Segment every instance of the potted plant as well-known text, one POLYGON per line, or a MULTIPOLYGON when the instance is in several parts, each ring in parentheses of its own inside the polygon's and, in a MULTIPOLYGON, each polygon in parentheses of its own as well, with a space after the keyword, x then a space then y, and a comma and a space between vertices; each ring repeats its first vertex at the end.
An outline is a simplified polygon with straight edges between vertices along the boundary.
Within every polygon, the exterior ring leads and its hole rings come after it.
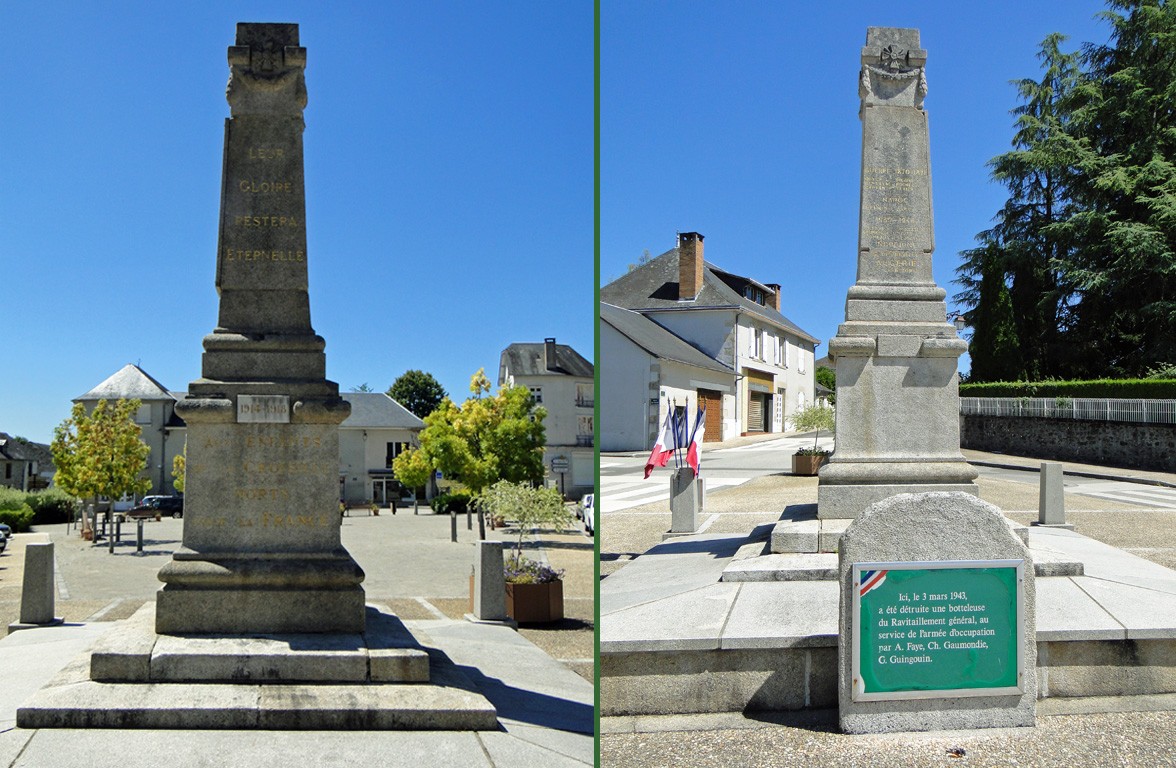
POLYGON ((557 621, 563 618, 563 606, 562 571, 523 556, 523 540, 535 528, 566 529, 572 522, 572 514, 565 505, 557 488, 536 488, 526 484, 500 481, 479 493, 474 503, 492 519, 509 517, 515 521, 518 536, 514 551, 507 559, 504 565, 505 571, 507 614, 518 623, 533 623, 557 621))
POLYGON ((794 428, 800 431, 814 430, 814 445, 810 448, 806 447, 798 449, 792 457, 792 474, 814 476, 818 474, 820 466, 826 462, 831 452, 817 447, 821 430, 833 431, 835 426, 834 409, 825 406, 813 405, 797 411, 792 417, 794 428))

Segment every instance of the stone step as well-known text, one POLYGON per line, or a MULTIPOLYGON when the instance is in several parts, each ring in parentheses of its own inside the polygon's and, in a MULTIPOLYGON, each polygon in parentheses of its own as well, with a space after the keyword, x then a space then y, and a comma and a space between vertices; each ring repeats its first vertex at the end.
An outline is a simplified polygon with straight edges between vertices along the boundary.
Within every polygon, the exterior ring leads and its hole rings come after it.
POLYGON ((429 655, 394 614, 369 606, 366 616, 366 631, 362 634, 282 634, 243 636, 157 635, 154 630, 155 604, 150 602, 100 640, 91 653, 90 674, 92 681, 118 683, 224 682, 349 683, 378 682, 429 682, 429 655))
MULTIPOLYGON (((816 505, 794 505, 785 510, 783 518, 774 525, 770 539, 770 552, 777 554, 808 553, 836 553, 841 536, 853 521, 849 519, 817 519, 816 514, 816 505)), ((1028 527, 1006 518, 1011 531, 1028 546, 1028 527)))
MULTIPOLYGON (((838 573, 838 555, 834 553, 798 553, 794 554, 772 554, 733 560, 723 569, 721 581, 730 582, 836 581, 838 573)), ((1083 576, 1083 563, 1060 553, 1032 550, 1035 574, 1039 577, 1050 576, 1083 576)))

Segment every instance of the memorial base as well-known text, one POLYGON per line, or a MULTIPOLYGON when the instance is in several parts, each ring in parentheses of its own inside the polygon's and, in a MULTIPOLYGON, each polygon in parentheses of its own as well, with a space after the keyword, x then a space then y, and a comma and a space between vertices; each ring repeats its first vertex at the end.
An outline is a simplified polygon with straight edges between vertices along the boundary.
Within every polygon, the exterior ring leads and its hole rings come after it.
POLYGON ((100 639, 93 649, 79 657, 16 711, 19 728, 259 729, 282 730, 493 730, 498 727, 496 709, 443 653, 431 651, 390 612, 368 605, 365 632, 345 634, 270 634, 222 636, 161 635, 154 632, 155 606, 149 603, 100 639))
POLYGON ((933 484, 912 484, 828 485, 823 484, 818 487, 818 519, 852 519, 858 517, 873 504, 889 497, 905 493, 944 492, 960 492, 979 497, 978 487, 973 483, 933 484))

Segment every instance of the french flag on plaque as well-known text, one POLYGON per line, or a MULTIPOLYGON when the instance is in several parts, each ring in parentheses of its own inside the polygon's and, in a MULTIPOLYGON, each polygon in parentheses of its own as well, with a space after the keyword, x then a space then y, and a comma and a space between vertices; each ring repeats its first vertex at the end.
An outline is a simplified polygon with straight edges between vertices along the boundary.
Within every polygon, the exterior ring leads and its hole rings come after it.
POLYGON ((861 573, 861 584, 859 596, 863 596, 883 583, 888 571, 884 570, 863 570, 861 573))

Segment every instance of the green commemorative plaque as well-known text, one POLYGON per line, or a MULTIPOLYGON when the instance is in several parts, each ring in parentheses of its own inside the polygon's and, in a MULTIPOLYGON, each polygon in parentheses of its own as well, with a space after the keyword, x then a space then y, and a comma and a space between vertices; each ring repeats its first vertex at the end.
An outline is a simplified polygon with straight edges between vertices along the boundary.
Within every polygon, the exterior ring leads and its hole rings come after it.
POLYGON ((853 604, 852 699, 858 701, 977 696, 1016 695, 1023 691, 1024 670, 1023 621, 1023 560, 863 563, 853 564, 853 604))

